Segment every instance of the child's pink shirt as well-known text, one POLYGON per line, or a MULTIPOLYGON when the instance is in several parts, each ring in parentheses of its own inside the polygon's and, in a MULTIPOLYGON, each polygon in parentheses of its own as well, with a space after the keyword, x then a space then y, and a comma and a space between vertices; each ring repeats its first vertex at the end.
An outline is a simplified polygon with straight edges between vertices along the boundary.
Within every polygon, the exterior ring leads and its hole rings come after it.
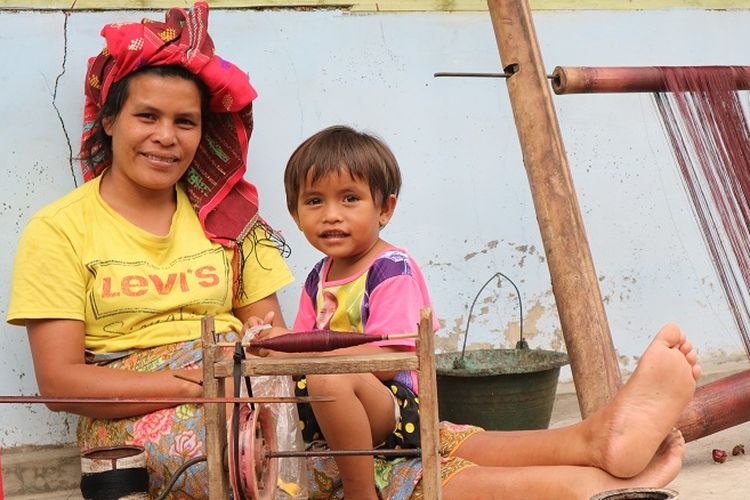
MULTIPOLYGON (((331 281, 325 281, 332 261, 327 257, 318 262, 308 276, 301 294, 297 317, 294 323, 294 331, 302 331, 318 329, 374 334, 410 333, 417 332, 421 308, 432 306, 425 280, 418 266, 405 250, 391 247, 375 257, 370 266, 363 271, 342 279, 331 281)), ((373 344, 383 346, 402 346, 407 350, 415 350, 415 338, 378 341, 373 344)), ((404 372, 395 378, 417 392, 415 373, 404 372)), ((435 332, 439 327, 439 322, 433 308, 433 325, 435 332)))

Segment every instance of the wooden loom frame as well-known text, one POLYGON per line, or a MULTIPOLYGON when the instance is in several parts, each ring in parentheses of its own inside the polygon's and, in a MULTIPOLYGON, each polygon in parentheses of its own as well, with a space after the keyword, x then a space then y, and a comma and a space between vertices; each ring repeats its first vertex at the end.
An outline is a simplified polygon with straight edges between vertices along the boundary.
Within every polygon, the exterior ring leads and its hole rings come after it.
MULTIPOLYGON (((328 373, 357 373, 399 370, 416 370, 420 391, 420 419, 422 474, 422 482, 425 499, 440 499, 440 475, 438 449, 438 417, 436 372, 434 356, 434 334, 431 309, 421 309, 416 352, 390 353, 371 355, 333 355, 287 358, 250 358, 242 361, 241 376, 317 374, 328 373)), ((205 408, 207 461, 209 481, 209 497, 213 499, 229 499, 230 487, 228 473, 224 466, 224 459, 227 448, 226 407, 223 403, 206 403, 205 408)), ((213 317, 204 317, 202 323, 204 397, 223 397, 226 388, 225 379, 233 376, 233 360, 222 355, 223 348, 217 345, 213 317)))
POLYGON ((527 0, 487 0, 503 70, 508 75, 507 85, 538 222, 549 266, 551 281, 582 416, 587 417, 615 396, 621 385, 621 376, 585 231, 573 184, 529 7, 527 0))
MULTIPOLYGON (((553 290, 565 340, 582 417, 589 416, 614 396, 621 385, 621 377, 572 180, 530 11, 528 0, 487 0, 503 69, 508 77, 506 81, 545 251, 548 260, 553 290)), ((750 420, 750 369, 739 373, 697 388, 695 395, 678 419, 677 426, 689 442, 750 420)))

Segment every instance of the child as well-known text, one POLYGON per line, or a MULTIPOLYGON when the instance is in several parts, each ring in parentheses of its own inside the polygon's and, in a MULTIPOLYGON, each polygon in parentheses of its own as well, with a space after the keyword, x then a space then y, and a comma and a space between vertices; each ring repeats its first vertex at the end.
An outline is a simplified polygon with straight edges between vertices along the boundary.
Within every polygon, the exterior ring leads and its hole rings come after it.
MULTIPOLYGON (((440 422, 442 493, 445 499, 492 498, 588 498, 599 492, 618 488, 663 487, 679 473, 685 441, 674 426, 683 408, 692 397, 700 371, 695 350, 679 328, 668 324, 658 333, 641 358, 638 368, 614 399, 587 419, 569 426, 545 430, 500 432, 440 422)), ((393 215, 400 186, 399 166, 390 150, 379 139, 341 125, 319 131, 300 145, 291 156, 284 175, 289 212, 312 245, 326 255, 311 271, 304 285, 294 331, 325 329, 371 333, 414 332, 420 308, 431 305, 422 274, 408 253, 380 239, 380 232, 393 215)), ((298 394, 333 396, 336 400, 301 408, 300 417, 307 443, 323 437, 332 450, 419 446, 417 415, 409 411, 417 408, 417 387, 412 373, 311 375, 298 381, 298 394)), ((417 460, 408 460, 384 465, 370 456, 334 456, 345 499, 377 499, 380 493, 374 483, 387 486, 389 498, 421 498, 417 460)), ((319 461, 312 466, 311 498, 334 491, 335 472, 319 461)), ((335 351, 364 353, 415 349, 412 341, 383 341, 335 351)), ((273 312, 262 319, 253 316, 245 325, 250 326, 273 320, 273 312)))
MULTIPOLYGON (((315 134, 300 145, 291 156, 285 171, 285 186, 288 210, 309 242, 326 256, 315 266, 306 279, 294 327, 296 331, 318 329, 376 334, 416 332, 420 308, 432 306, 421 270, 407 252, 381 239, 380 230, 388 224, 394 212, 401 183, 398 163, 389 148, 376 137, 342 126, 333 126, 315 134)), ((417 385, 415 372, 331 375, 311 375, 297 382, 298 393, 333 395, 337 402, 306 405, 299 409, 306 442, 321 438, 320 431, 331 449, 372 449, 375 445, 390 448, 419 447, 417 385)), ((373 480, 373 458, 369 456, 335 457, 346 498, 377 498, 373 480)), ((415 350, 414 339, 383 341, 346 350, 353 353, 415 350)))

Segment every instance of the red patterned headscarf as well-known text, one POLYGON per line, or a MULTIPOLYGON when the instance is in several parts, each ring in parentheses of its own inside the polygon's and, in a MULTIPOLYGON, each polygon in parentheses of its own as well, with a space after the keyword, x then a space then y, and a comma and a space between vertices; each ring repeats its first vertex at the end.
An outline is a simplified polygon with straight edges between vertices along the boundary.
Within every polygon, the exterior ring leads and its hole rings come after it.
MULTIPOLYGON (((187 193, 208 238, 227 246, 236 246, 258 221, 258 197, 256 188, 244 179, 249 138, 253 127, 252 102, 257 95, 246 74, 233 64, 216 56, 213 43, 207 31, 208 7, 207 2, 197 2, 191 10, 172 8, 166 14, 164 22, 144 19, 139 23, 107 24, 101 32, 107 44, 98 56, 89 59, 85 85, 84 130, 81 145, 96 131, 96 118, 107 97, 111 85, 143 66, 178 65, 193 73, 205 83, 210 93, 209 110, 212 118, 203 120, 203 136, 191 165, 183 177, 187 193)), ((81 164, 84 180, 88 181, 102 173, 111 163, 111 158, 102 158, 95 154, 90 157, 82 149, 81 164)))

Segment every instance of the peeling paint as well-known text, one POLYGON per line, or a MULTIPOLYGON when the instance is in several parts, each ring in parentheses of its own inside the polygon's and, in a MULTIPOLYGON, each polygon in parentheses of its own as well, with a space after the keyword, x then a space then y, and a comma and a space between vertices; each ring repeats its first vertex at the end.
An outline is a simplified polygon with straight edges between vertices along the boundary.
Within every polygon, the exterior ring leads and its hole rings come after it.
POLYGON ((558 328, 554 330, 553 335, 549 348, 552 350, 560 352, 567 352, 567 351, 563 335, 561 329, 558 328))
MULTIPOLYGON (((473 313, 469 331, 469 336, 480 334, 480 338, 468 338, 466 344, 468 350, 502 348, 513 348, 520 338, 520 319, 516 318, 500 323, 492 317, 491 307, 487 306, 473 313)), ((554 303, 545 305, 540 298, 529 308, 524 310, 523 327, 525 340, 532 340, 533 348, 539 348, 565 352, 565 345, 563 335, 559 327, 546 331, 538 325, 550 319, 550 315, 556 317, 556 308, 554 303)), ((437 352, 456 352, 461 350, 466 326, 464 322, 466 318, 462 316, 453 320, 454 327, 449 331, 441 333, 436 342, 437 352)), ((497 302, 499 295, 495 294, 483 301, 488 304, 493 304, 497 302)), ((515 293, 511 299, 515 300, 515 293)))
POLYGON ((464 261, 468 261, 474 258, 480 254, 487 254, 491 250, 493 250, 497 248, 499 244, 499 240, 491 240, 486 243, 484 248, 478 251, 470 252, 464 256, 464 261))
POLYGON ((445 328, 446 324, 444 320, 440 320, 443 327, 435 339, 435 352, 455 352, 461 349, 463 341, 465 317, 461 316, 460 317, 454 318, 452 327, 448 330, 445 328))
POLYGON ((636 360, 631 356, 624 355, 619 353, 617 357, 620 368, 624 370, 628 370, 632 369, 635 365, 636 360))
POLYGON ((453 263, 449 262, 437 262, 431 259, 421 266, 424 268, 431 267, 438 267, 436 268, 445 267, 449 267, 453 266, 453 263))

